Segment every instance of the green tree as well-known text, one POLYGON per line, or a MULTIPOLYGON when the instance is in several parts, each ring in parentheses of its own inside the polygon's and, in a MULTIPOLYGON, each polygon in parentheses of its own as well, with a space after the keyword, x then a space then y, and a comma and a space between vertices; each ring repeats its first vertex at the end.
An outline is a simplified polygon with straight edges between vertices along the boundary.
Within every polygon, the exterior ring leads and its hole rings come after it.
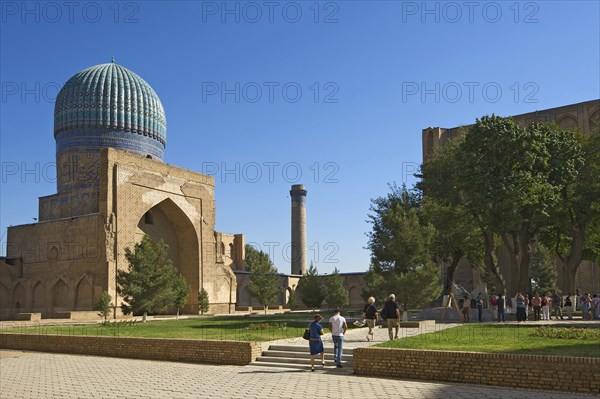
POLYGON ((558 288, 557 282, 558 278, 558 274, 555 261, 554 260, 551 251, 546 248, 543 244, 538 241, 534 241, 531 246, 531 255, 530 266, 533 292, 537 292, 543 295, 547 292, 555 292, 558 288))
POLYGON ((365 288, 362 296, 372 295, 381 301, 390 294, 395 293, 405 307, 419 306, 436 298, 441 293, 440 275, 430 253, 433 229, 422 213, 422 197, 417 190, 409 191, 403 186, 401 190, 391 184, 391 192, 387 196, 374 199, 369 219, 373 226, 373 231, 369 233, 369 249, 371 249, 371 265, 365 277, 365 288))
POLYGON ((209 301, 209 297, 207 292, 203 287, 198 294, 198 299, 199 309, 202 315, 207 312, 208 312, 210 304, 209 301))
POLYGON ((296 290, 291 290, 289 295, 288 302, 289 306, 291 310, 296 310, 300 307, 297 306, 299 305, 297 295, 296 290))
POLYGON ((143 321, 146 321, 148 313, 162 312, 175 303, 177 278, 178 274, 172 263, 168 258, 168 245, 161 240, 157 243, 152 242, 148 235, 144 235, 140 243, 136 244, 133 250, 126 247, 125 256, 129 263, 128 270, 118 270, 117 275, 117 291, 123 298, 122 309, 125 315, 131 313, 138 314, 143 313, 143 321))
POLYGON ((419 213, 421 198, 418 190, 408 191, 404 185, 401 189, 394 184, 390 185, 391 192, 385 196, 372 199, 371 212, 368 216, 368 222, 372 224, 372 231, 367 234, 369 239, 367 248, 371 251, 371 260, 375 271, 387 271, 406 272, 412 270, 418 265, 430 260, 429 247, 433 230, 430 225, 422 223, 419 213))
POLYGON ((262 251, 258 250, 251 245, 246 243, 245 248, 245 264, 246 262, 245 271, 251 272, 255 265, 263 265, 267 263, 272 263, 270 258, 268 254, 262 251))
POLYGON ((557 131, 561 136, 570 140, 569 147, 557 149, 552 159, 556 169, 574 162, 577 172, 576 176, 572 179, 567 181, 561 180, 562 184, 558 202, 552 210, 552 223, 544 233, 546 244, 553 249, 561 262, 563 281, 562 292, 575 292, 575 275, 580 264, 583 259, 598 259, 600 235, 600 225, 598 221, 600 205, 600 142, 600 129, 590 134, 581 134, 568 131, 557 131))
POLYGON ((404 310, 419 307, 430 302, 439 296, 442 291, 442 286, 439 281, 439 274, 438 267, 433 263, 428 263, 419 266, 410 272, 400 273, 395 279, 397 290, 397 300, 404 310))
POLYGON ((249 263, 247 258, 246 261, 249 265, 251 269, 249 277, 248 290, 251 296, 255 298, 264 306, 265 314, 267 313, 268 304, 273 303, 282 289, 278 285, 278 281, 277 270, 266 253, 258 250, 258 256, 249 263))
MULTIPOLYGON (((372 296, 376 299, 378 303, 383 303, 389 294, 395 291, 395 287, 393 282, 385 279, 381 270, 376 268, 372 263, 364 276, 364 287, 361 295, 365 301, 372 296)), ((388 272, 385 274, 392 274, 388 272)))
POLYGON ((511 262, 511 293, 528 291, 530 287, 529 271, 530 245, 550 219, 550 212, 557 203, 562 187, 576 176, 577 160, 565 155, 572 152, 573 138, 545 125, 533 123, 526 129, 520 127, 510 118, 484 116, 471 126, 461 144, 462 162, 457 170, 457 186, 464 204, 469 209, 482 230, 496 234, 502 241, 511 262))
POLYGON ((349 295, 348 291, 344 286, 344 282, 342 277, 341 277, 337 268, 335 268, 332 274, 326 277, 325 280, 326 294, 325 299, 330 309, 331 308, 342 308, 346 307, 349 303, 349 295))
POLYGON ((313 310, 320 308, 325 298, 325 293, 322 287, 322 281, 317 269, 311 261, 311 265, 299 282, 296 290, 300 299, 305 306, 313 310))
POLYGON ((444 265, 443 274, 443 288, 442 293, 446 295, 450 294, 454 283, 455 272, 460 261, 464 258, 468 259, 474 269, 482 269, 483 256, 483 239, 473 219, 463 207, 453 204, 447 204, 430 197, 425 197, 423 209, 426 219, 434 228, 431 244, 431 254, 444 265))
POLYGON ((174 283, 173 288, 175 297, 174 298, 174 304, 177 309, 176 320, 178 322, 180 312, 180 308, 181 308, 187 303, 189 294, 190 292, 190 288, 185 279, 181 274, 178 274, 174 283))
POLYGON ((107 291, 103 291, 96 304, 95 309, 99 312, 98 315, 104 318, 104 323, 106 323, 113 306, 112 301, 112 297, 107 291))

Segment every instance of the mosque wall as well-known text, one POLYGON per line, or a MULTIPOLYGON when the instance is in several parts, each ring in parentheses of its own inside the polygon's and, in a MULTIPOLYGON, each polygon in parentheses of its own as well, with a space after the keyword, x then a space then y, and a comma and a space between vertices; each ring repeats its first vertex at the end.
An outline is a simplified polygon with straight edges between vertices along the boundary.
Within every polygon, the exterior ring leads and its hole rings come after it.
POLYGON ((97 214, 87 216, 11 227, 8 230, 6 259, 0 263, 0 313, 5 319, 10 314, 29 312, 42 313, 43 317, 54 317, 58 312, 76 310, 93 310, 93 303, 107 287, 107 277, 101 232, 103 224, 102 218, 97 214))

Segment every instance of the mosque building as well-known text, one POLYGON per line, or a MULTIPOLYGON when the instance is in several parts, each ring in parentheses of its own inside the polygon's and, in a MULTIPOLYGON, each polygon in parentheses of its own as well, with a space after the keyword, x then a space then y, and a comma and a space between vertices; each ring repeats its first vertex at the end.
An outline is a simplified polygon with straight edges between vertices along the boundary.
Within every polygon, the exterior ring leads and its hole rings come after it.
POLYGON ((57 96, 54 115, 54 136, 56 143, 57 193, 39 198, 39 214, 37 223, 8 227, 6 256, 0 259, 0 318, 7 318, 36 312, 44 317, 90 317, 97 298, 105 291, 117 300, 114 317, 120 317, 120 300, 116 292, 116 272, 128 268, 124 248, 131 248, 147 233, 154 242, 163 239, 169 246, 169 257, 192 289, 183 312, 198 314, 198 290, 207 289, 213 313, 226 313, 234 311, 236 300, 236 278, 233 271, 244 259, 244 237, 240 234, 226 234, 215 231, 214 177, 164 163, 163 158, 167 142, 167 126, 165 113, 158 95, 142 78, 114 61, 110 63, 93 66, 79 72, 69 79, 57 96))

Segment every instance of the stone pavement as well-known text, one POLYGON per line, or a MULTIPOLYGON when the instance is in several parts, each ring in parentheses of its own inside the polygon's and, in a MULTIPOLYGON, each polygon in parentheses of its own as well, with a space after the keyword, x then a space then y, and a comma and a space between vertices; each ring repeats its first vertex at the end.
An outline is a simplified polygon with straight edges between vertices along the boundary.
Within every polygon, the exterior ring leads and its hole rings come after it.
POLYGON ((527 390, 515 390, 463 384, 435 383, 360 377, 347 375, 242 366, 219 366, 86 356, 24 352, 0 350, 0 397, 4 399, 31 398, 243 398, 309 398, 313 397, 356 398, 455 398, 476 399, 497 398, 516 399, 535 398, 556 399, 591 398, 586 396, 527 390))

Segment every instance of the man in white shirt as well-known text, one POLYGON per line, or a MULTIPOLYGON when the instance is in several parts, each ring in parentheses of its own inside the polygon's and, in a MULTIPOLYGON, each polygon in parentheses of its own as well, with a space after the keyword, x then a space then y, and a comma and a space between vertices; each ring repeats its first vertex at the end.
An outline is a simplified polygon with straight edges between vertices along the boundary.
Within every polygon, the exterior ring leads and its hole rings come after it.
POLYGON ((336 308, 334 311, 334 316, 331 317, 328 322, 328 327, 332 334, 332 338, 334 345, 334 361, 337 368, 342 368, 341 364, 343 352, 343 346, 344 334, 346 333, 347 327, 346 319, 340 315, 341 310, 336 308))

